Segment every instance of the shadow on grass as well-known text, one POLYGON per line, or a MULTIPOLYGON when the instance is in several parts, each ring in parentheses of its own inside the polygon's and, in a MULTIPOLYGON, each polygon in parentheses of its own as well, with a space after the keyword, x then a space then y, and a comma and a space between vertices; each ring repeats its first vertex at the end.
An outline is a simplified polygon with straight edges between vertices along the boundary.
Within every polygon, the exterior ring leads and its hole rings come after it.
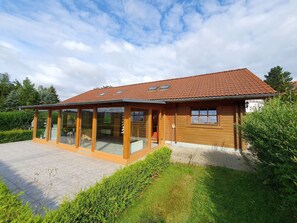
POLYGON ((11 192, 15 194, 20 194, 19 199, 23 200, 24 203, 28 202, 34 213, 39 214, 44 214, 47 208, 53 209, 58 207, 54 199, 49 197, 45 190, 41 190, 38 186, 39 182, 33 179, 31 181, 23 177, 15 171, 8 165, 0 161, 0 176, 11 192))

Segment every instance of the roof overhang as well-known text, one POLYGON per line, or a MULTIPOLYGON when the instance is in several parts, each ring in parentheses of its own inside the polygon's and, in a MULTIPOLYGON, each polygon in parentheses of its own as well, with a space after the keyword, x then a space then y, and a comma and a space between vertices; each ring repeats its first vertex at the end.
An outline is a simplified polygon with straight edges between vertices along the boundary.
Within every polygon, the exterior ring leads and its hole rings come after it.
POLYGON ((47 108, 64 107, 74 106, 91 105, 107 104, 112 103, 134 103, 153 104, 166 104, 166 102, 165 101, 157 100, 148 100, 130 99, 116 99, 112 100, 102 100, 96 101, 78 102, 63 103, 51 104, 34 105, 22 106, 18 107, 21 109, 43 109, 47 108))
POLYGON ((205 97, 191 98, 171 99, 167 99, 164 101, 168 103, 171 102, 175 102, 200 101, 217 100, 226 100, 230 99, 239 100, 239 99, 243 100, 256 99, 260 99, 272 97, 277 95, 277 93, 272 93, 270 94, 260 94, 244 95, 240 95, 222 96, 205 97))

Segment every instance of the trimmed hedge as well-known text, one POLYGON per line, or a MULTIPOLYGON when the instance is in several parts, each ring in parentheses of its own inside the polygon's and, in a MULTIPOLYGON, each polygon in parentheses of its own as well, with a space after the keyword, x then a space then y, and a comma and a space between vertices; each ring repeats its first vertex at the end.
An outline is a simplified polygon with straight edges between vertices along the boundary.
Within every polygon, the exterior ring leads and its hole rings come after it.
POLYGON ((0 222, 41 222, 42 218, 38 215, 33 215, 30 207, 28 203, 24 204, 19 200, 17 199, 19 195, 15 195, 10 192, 8 188, 0 178, 0 222))
POLYGON ((121 213, 134 201, 138 198, 146 187, 152 182, 154 177, 158 176, 169 164, 171 150, 166 147, 164 147, 148 155, 146 159, 126 167, 118 171, 110 177, 104 179, 92 187, 85 191, 81 191, 72 201, 66 201, 61 205, 59 209, 53 211, 49 211, 44 218, 44 222, 72 222, 70 223, 79 222, 114 222, 121 213))
POLYGON ((283 204, 294 208, 297 214, 297 103, 291 103, 285 102, 278 98, 275 98, 265 103, 265 106, 261 109, 246 116, 242 126, 244 137, 251 145, 250 149, 255 153, 259 161, 258 166, 258 171, 264 179, 264 183, 270 185, 276 189, 283 199, 283 204))
POLYGON ((9 131, 1 131, 0 134, 0 143, 16 142, 17 141, 32 140, 33 130, 11 130, 9 131))
POLYGON ((0 112, 0 131, 6 131, 16 129, 28 129, 31 127, 31 123, 34 117, 34 113, 32 112, 19 111, 16 111, 12 112, 0 112))

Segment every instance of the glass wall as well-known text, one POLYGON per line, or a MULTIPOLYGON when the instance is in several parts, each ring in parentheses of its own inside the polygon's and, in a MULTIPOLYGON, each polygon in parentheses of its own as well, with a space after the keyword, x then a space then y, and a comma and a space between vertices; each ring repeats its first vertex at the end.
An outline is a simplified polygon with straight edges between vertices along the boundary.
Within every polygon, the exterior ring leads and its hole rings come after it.
POLYGON ((55 142, 56 142, 57 136, 57 126, 58 114, 58 110, 53 110, 51 113, 51 127, 49 140, 55 142))
POLYGON ((36 138, 45 139, 46 139, 46 134, 47 122, 48 114, 48 110, 39 110, 38 112, 37 121, 37 125, 36 138))
POLYGON ((97 125, 96 146, 96 150, 108 153, 119 155, 123 155, 123 144, 124 122, 124 107, 111 107, 107 108, 97 108, 97 125))
POLYGON ((130 145, 130 152, 131 154, 147 147, 148 146, 147 131, 148 125, 147 110, 140 109, 136 110, 133 109, 131 112, 131 126, 130 145))
POLYGON ((60 143, 68 144, 71 145, 75 145, 76 134, 76 130, 77 112, 78 112, 77 109, 63 109, 61 115, 61 128, 60 143))
POLYGON ((92 126, 93 114, 93 110, 91 109, 83 109, 81 113, 81 132, 80 143, 80 147, 91 149, 92 145, 92 126))

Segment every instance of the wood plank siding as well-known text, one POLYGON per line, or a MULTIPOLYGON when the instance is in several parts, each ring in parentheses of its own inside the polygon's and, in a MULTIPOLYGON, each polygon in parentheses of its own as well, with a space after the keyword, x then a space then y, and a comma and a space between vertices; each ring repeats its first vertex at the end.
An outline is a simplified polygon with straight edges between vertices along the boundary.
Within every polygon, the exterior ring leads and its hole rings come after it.
POLYGON ((239 136, 238 132, 234 127, 234 120, 238 124, 239 123, 238 119, 240 115, 238 115, 239 110, 238 107, 238 103, 230 101, 225 102, 219 101, 214 102, 197 102, 179 103, 167 105, 165 110, 166 116, 165 124, 166 136, 167 141, 177 142, 181 142, 199 144, 215 146, 227 147, 232 148, 239 148, 239 136), (191 110, 196 108, 217 108, 218 125, 200 124, 191 124, 191 110), (175 125, 175 129, 172 128, 173 123, 175 125), (237 136, 234 136, 235 131, 237 132, 237 136), (236 114, 236 120, 233 119, 236 114))

